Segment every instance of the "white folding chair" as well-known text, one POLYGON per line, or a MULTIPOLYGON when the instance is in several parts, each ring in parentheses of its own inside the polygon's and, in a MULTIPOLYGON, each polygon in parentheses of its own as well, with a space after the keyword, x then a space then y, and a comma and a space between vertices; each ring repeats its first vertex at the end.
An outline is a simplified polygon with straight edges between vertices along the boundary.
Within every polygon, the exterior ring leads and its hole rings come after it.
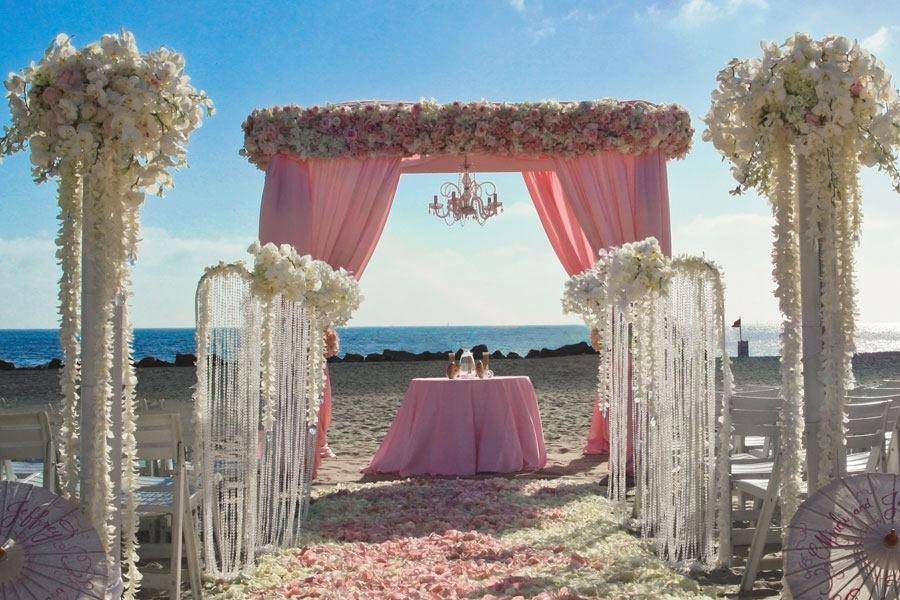
POLYGON ((762 458, 771 457, 778 428, 766 427, 761 428, 762 433, 746 433, 747 428, 756 429, 755 425, 777 425, 781 402, 780 398, 768 392, 757 395, 751 394, 734 394, 731 399, 731 420, 733 425, 737 425, 733 434, 733 447, 736 453, 731 457, 734 459, 749 458, 742 455, 750 455, 750 458, 762 458))
MULTIPOLYGON (((778 504, 781 456, 779 451, 772 461, 758 461, 753 467, 744 467, 745 473, 735 473, 735 466, 731 466, 733 485, 738 492, 761 502, 752 537, 741 585, 741 592, 749 592, 753 587, 767 544, 779 544, 781 536, 781 528, 772 524, 778 504)), ((889 413, 894 403, 894 399, 875 399, 871 402, 858 402, 848 397, 848 417, 846 425, 846 473, 851 474, 877 470, 883 465, 885 442, 885 432, 888 427, 889 413)), ((733 545, 739 545, 737 537, 732 534, 733 545)), ((806 494, 805 482, 800 493, 806 494)))
POLYGON ((848 393, 847 400, 848 405, 881 401, 888 401, 892 403, 888 411, 886 421, 887 425, 885 433, 885 446, 883 458, 883 472, 900 474, 900 388, 874 387, 859 387, 852 390, 848 393))
MULTIPOLYGON (((171 519, 171 543, 168 553, 170 568, 168 573, 143 573, 143 586, 156 589, 168 589, 172 599, 179 599, 182 579, 181 561, 185 553, 187 562, 189 583, 194 598, 201 598, 202 592, 199 559, 199 541, 191 512, 200 505, 200 493, 189 494, 184 444, 179 414, 138 414, 136 435, 138 459, 146 461, 171 461, 174 466, 172 475, 167 477, 143 476, 139 477, 138 512, 140 517, 167 516, 171 519)), ((143 560, 159 553, 161 544, 147 544, 138 549, 143 560)))
POLYGON ((42 474, 41 485, 54 493, 57 491, 56 479, 56 451, 47 413, 42 411, 33 413, 13 414, 0 415, 0 466, 0 479, 22 480, 27 482, 28 476, 38 472, 42 474), (42 461, 41 465, 33 461, 42 461))

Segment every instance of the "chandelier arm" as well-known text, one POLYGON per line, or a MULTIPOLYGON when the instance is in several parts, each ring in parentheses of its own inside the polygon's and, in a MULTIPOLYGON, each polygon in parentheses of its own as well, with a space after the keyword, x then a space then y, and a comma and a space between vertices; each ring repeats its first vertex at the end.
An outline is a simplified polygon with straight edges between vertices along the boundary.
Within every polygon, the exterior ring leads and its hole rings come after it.
POLYGON ((480 225, 484 225, 488 219, 502 212, 502 205, 499 201, 496 189, 496 185, 492 182, 479 183, 476 178, 476 174, 471 172, 469 164, 467 160, 463 165, 463 169, 458 175, 457 183, 445 182, 439 188, 440 195, 446 203, 439 203, 436 195, 428 206, 429 212, 445 222, 449 227, 459 222, 462 227, 467 220, 473 220, 480 225))

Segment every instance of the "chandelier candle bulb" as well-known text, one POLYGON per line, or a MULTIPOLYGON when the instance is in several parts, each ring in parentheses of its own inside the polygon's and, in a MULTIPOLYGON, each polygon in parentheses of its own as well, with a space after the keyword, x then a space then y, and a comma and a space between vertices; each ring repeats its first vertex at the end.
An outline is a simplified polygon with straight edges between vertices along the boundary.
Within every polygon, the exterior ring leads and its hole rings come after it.
POLYGON ((430 213, 443 220, 449 225, 459 222, 463 225, 466 220, 471 219, 482 225, 490 218, 502 212, 502 205, 499 201, 495 186, 492 182, 486 182, 479 184, 470 170, 470 164, 467 159, 463 165, 463 170, 459 175, 457 183, 445 182, 440 189, 440 194, 446 201, 446 206, 438 200, 438 196, 434 195, 432 203, 427 206, 430 213))

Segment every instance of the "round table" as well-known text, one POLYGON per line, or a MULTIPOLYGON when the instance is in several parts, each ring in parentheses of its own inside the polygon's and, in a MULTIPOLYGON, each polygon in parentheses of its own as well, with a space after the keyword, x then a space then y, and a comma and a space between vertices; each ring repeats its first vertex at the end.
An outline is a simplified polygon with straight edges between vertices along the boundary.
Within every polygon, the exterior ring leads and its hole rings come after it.
POLYGON ((407 475, 472 475, 479 472, 502 473, 542 469, 547 461, 540 414, 533 386, 528 377, 495 377, 488 379, 467 379, 425 378, 413 379, 388 433, 372 460, 362 472, 407 475))

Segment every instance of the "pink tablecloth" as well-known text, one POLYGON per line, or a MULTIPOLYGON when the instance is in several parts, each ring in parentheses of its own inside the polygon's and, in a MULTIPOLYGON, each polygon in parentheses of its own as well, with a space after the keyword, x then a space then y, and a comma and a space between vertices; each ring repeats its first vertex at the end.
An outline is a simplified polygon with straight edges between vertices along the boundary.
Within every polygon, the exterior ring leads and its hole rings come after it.
POLYGON ((524 470, 537 470, 545 466, 547 460, 540 415, 533 387, 528 377, 495 377, 487 380, 433 378, 412 380, 402 404, 386 436, 371 462, 363 471, 367 473, 397 473, 401 475, 471 475, 477 472, 512 472, 524 470))

